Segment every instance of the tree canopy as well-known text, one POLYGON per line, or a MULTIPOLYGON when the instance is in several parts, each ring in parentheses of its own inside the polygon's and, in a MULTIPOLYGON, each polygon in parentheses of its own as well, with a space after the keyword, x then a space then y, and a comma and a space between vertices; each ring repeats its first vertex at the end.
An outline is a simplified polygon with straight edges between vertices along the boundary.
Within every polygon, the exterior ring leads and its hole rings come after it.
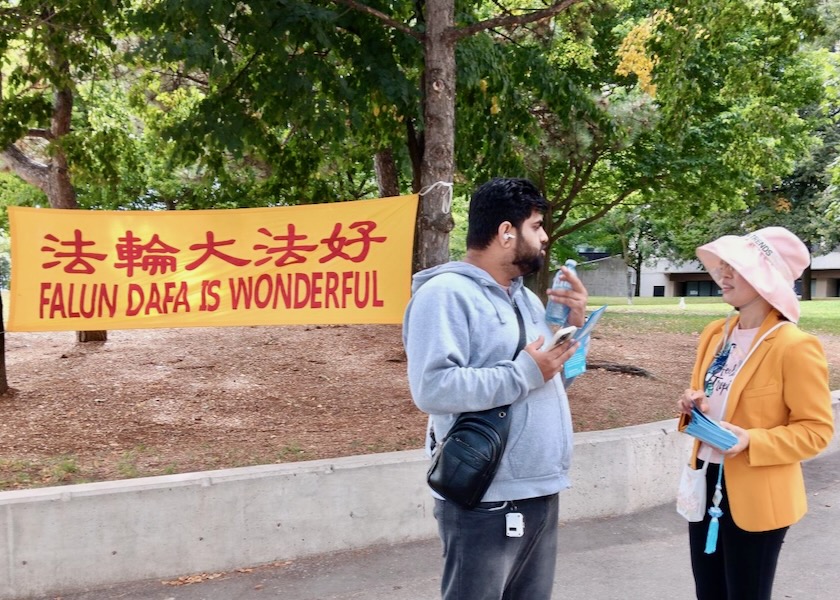
MULTIPOLYGON (((448 259, 452 216, 446 188, 429 189, 435 181, 452 182, 455 196, 465 197, 479 183, 496 175, 527 176, 536 181, 552 204, 547 230, 558 253, 575 234, 604 218, 661 222, 653 230, 686 232, 677 225, 687 216, 701 222, 710 215, 777 206, 782 196, 804 220, 823 216, 813 243, 830 245, 831 216, 838 205, 833 176, 837 169, 833 106, 835 3, 812 0, 673 2, 645 0, 457 2, 450 0, 398 3, 374 0, 299 1, 169 0, 158 1, 78 0, 68 3, 22 0, 0 10, 0 162, 51 197, 50 204, 106 208, 184 209, 326 202, 424 190, 418 229, 416 269, 448 259), (794 180, 819 181, 820 194, 794 193, 794 180)), ((37 195, 22 195, 0 181, 0 202, 35 202, 37 195)), ((535 287, 547 288, 547 270, 535 287)))

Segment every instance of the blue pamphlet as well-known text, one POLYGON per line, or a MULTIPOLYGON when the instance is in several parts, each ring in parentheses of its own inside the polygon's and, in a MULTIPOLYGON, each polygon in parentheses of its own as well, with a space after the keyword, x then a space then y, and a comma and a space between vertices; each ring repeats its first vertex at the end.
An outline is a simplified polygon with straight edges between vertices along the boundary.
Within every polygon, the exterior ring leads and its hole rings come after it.
POLYGON ((711 419, 695 407, 692 408, 690 421, 684 430, 684 432, 719 450, 728 450, 738 442, 738 438, 730 431, 720 426, 719 423, 711 419))
POLYGON ((580 342, 580 346, 572 357, 568 359, 564 365, 564 375, 568 383, 573 378, 578 376, 586 371, 586 355, 588 351, 589 337, 591 332, 606 309, 608 305, 604 305, 591 313, 582 327, 578 329, 574 336, 574 340, 580 342))

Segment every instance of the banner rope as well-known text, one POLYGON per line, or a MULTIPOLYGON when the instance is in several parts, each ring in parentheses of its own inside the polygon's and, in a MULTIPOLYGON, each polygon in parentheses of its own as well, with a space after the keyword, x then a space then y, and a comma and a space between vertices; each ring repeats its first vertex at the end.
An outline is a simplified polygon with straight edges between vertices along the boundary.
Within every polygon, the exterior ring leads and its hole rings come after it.
POLYGON ((448 189, 448 194, 445 196, 443 209, 445 213, 450 213, 453 195, 453 183, 451 182, 438 181, 427 186, 420 190, 419 195, 423 196, 429 193, 438 187, 444 187, 448 189))

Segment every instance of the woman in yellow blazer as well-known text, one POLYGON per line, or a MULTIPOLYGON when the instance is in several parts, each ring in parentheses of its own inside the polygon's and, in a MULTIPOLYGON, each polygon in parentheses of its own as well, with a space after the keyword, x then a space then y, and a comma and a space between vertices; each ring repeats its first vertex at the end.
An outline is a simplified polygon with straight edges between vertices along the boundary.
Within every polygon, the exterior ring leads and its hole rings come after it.
POLYGON ((738 442, 723 452, 698 440, 693 444, 692 467, 706 466, 706 514, 702 521, 689 523, 689 540, 697 600, 770 600, 779 553, 788 527, 798 521, 807 511, 805 490, 800 462, 821 452, 829 443, 834 433, 826 359, 819 339, 798 329, 799 303, 792 285, 810 263, 810 252, 796 236, 782 227, 768 227, 744 236, 724 236, 697 249, 697 255, 721 289, 723 299, 738 311, 738 315, 710 323, 701 334, 690 387, 679 401, 681 431, 689 423, 692 406, 696 406, 734 434, 738 442), (715 486, 720 486, 721 497, 714 499, 715 486))

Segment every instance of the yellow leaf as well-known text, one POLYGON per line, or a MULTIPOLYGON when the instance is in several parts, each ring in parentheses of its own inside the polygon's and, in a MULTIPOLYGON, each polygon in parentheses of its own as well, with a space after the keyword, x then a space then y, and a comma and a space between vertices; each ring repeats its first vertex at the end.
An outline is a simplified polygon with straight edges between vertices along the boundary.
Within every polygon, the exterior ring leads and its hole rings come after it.
POLYGON ((498 102, 498 98, 494 95, 491 100, 491 104, 490 111, 493 115, 497 114, 500 112, 500 108, 498 102))
POLYGON ((653 34, 652 21, 644 20, 631 30, 622 42, 618 52, 620 60, 616 70, 616 74, 624 76, 632 74, 636 75, 640 88, 652 97, 656 95, 656 87, 652 82, 652 73, 656 60, 656 56, 649 56, 646 51, 646 43, 653 34))
POLYGON ((775 208, 776 212, 782 212, 789 213, 792 207, 792 203, 784 198, 779 198, 775 204, 775 208))

